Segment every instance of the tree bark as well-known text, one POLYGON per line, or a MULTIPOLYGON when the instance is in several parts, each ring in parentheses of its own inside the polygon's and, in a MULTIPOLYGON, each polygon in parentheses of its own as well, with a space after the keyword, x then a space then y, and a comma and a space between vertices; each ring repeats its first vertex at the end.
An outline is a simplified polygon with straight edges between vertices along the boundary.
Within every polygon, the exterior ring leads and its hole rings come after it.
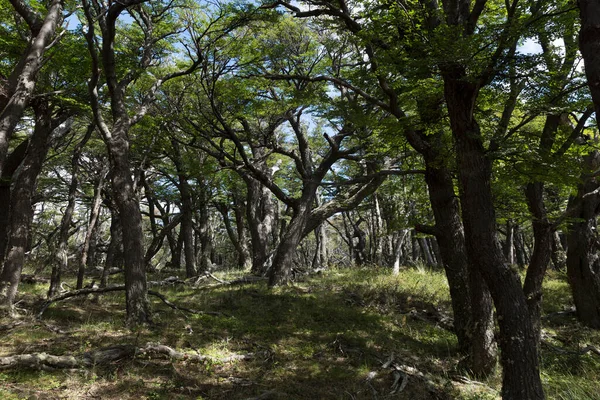
POLYGON ((583 196, 600 188, 600 184, 594 174, 600 166, 600 152, 594 151, 587 156, 584 163, 586 172, 583 177, 576 196, 571 197, 568 208, 573 209, 572 216, 578 220, 569 224, 567 239, 568 246, 567 255, 567 274, 575 305, 578 319, 583 324, 593 328, 600 329, 600 257, 598 253, 600 249, 600 241, 597 231, 597 219, 600 209, 600 195, 596 193, 585 197, 583 196))
POLYGON ((459 350, 464 354, 469 354, 469 368, 478 376, 489 375, 495 369, 497 352, 493 334, 494 322, 490 295, 487 286, 481 281, 475 264, 468 258, 463 227, 460 216, 459 202, 454 190, 454 183, 451 172, 439 164, 439 154, 431 150, 425 153, 426 172, 425 179, 428 186, 430 201, 436 223, 434 232, 438 243, 445 272, 449 285, 454 316, 454 330, 458 340, 459 350))
POLYGON ((247 215, 252 247, 252 267, 251 272, 258 275, 264 275, 267 261, 273 245, 273 231, 275 227, 275 212, 273 202, 270 191, 254 178, 247 176, 244 179, 247 185, 247 199, 246 203, 247 211, 247 215))
POLYGON ((0 204, 4 204, 6 206, 0 207, 0 266, 2 265, 6 252, 8 240, 8 229, 10 217, 10 210, 11 186, 13 180, 13 176, 25 158, 27 149, 29 144, 29 139, 28 139, 21 142, 9 156, 6 162, 5 167, 0 178, 0 204))
POLYGON ((25 254, 29 238, 30 225, 33 217, 32 199, 35 193, 36 182, 48 150, 48 140, 54 129, 58 126, 59 122, 52 119, 52 112, 47 103, 41 102, 34 107, 35 115, 35 127, 24 159, 15 181, 14 189, 11 194, 10 208, 8 250, 0 277, 0 306, 12 312, 14 302, 16 295, 25 258, 25 254))
POLYGON ((517 273, 511 269, 506 260, 497 237, 496 220, 491 188, 492 164, 483 146, 480 129, 473 115, 479 88, 477 84, 469 81, 464 67, 457 65, 444 66, 443 72, 445 97, 450 119, 451 128, 456 146, 459 170, 460 194, 468 256, 472 265, 477 265, 488 286, 496 307, 500 329, 501 361, 503 368, 503 381, 502 394, 504 399, 544 399, 544 394, 539 374, 539 363, 536 338, 526 299, 517 273))
MULTIPOLYGON (((36 75, 43 61, 44 54, 54 35, 62 17, 63 0, 53 0, 50 4, 46 15, 40 26, 30 26, 34 37, 9 79, 7 102, 0 109, 0 176, 2 176, 7 154, 9 142, 13 132, 30 100, 36 85, 36 75)), ((27 12, 33 15, 34 11, 28 8, 27 12)), ((38 21, 31 21, 37 25, 38 21)))
POLYGON ((121 224, 125 270, 126 300, 127 324, 133 325, 150 322, 150 310, 147 297, 146 266, 144 259, 142 219, 138 200, 135 194, 129 161, 129 142, 127 137, 128 125, 125 121, 118 120, 114 127, 112 139, 107 142, 111 161, 111 180, 115 201, 118 208, 121 224))
POLYGON ((120 220, 117 210, 111 208, 110 242, 107 251, 104 268, 102 273, 100 287, 103 288, 107 286, 108 282, 109 272, 119 264, 119 260, 123 258, 122 233, 120 220))
POLYGON ((97 223, 102 203, 102 194, 106 172, 103 170, 98 178, 98 182, 94 190, 94 197, 91 205, 88 225, 85 236, 80 256, 77 279, 76 289, 81 289, 83 286, 85 271, 88 265, 88 254, 94 234, 97 228, 97 223))
POLYGON ((82 151, 89 140, 94 130, 94 125, 90 124, 87 129, 85 134, 81 141, 75 146, 71 160, 71 180, 68 191, 67 199, 67 205, 65 209, 61 220, 59 234, 57 239, 56 258, 52 268, 50 283, 47 297, 53 297, 57 294, 60 287, 62 271, 68 267, 68 245, 69 233, 76 202, 77 189, 79 185, 79 163, 82 151))

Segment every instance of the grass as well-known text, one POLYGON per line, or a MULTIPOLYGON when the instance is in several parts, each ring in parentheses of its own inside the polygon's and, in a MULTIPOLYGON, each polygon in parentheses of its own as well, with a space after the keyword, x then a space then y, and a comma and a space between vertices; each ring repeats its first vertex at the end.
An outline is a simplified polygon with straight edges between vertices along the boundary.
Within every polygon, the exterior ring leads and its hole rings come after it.
MULTIPOLYGON (((177 287, 159 289, 173 302, 196 309, 223 312, 223 316, 191 315, 172 310, 152 297, 155 325, 131 331, 124 327, 123 293, 109 293, 96 302, 91 299, 77 299, 53 305, 45 314, 44 321, 69 333, 61 334, 36 321, 11 329, 0 344, 0 355, 45 352, 59 355, 76 354, 109 345, 159 342, 183 352, 206 354, 217 358, 252 352, 262 355, 254 359, 224 363, 213 362, 199 363, 139 358, 88 371, 51 371, 5 370, 0 372, 0 399, 36 398, 43 399, 248 399, 260 396, 271 399, 498 399, 500 378, 496 375, 483 382, 458 381, 460 359, 453 334, 436 322, 451 317, 447 283, 442 272, 408 268, 391 277, 389 270, 373 267, 329 271, 286 287, 270 290, 262 283, 204 289, 177 287), (393 355, 394 363, 411 372, 403 392, 390 394, 395 375, 381 365, 393 355)), ((549 399, 600 399, 600 356, 559 353, 544 347, 542 354, 542 379, 549 399)), ((584 329, 571 316, 549 319, 544 328, 555 345, 572 349, 589 344, 600 346, 600 332, 584 329)), ((544 311, 548 313, 563 310, 570 302, 565 276, 553 272, 546 281, 544 311)), ((45 291, 44 285, 23 285, 22 304, 33 304, 45 291)))

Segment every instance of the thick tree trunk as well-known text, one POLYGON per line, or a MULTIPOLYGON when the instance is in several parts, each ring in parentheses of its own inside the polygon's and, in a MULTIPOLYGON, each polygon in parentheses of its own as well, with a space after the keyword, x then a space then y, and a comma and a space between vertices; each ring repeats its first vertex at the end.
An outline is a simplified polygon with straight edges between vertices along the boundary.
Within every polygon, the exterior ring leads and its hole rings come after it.
POLYGON ((475 102, 479 88, 468 80, 462 66, 447 67, 443 72, 445 97, 450 119, 450 123, 456 145, 459 171, 460 194, 468 256, 472 265, 477 265, 488 286, 496 307, 500 329, 501 360, 503 368, 503 381, 502 394, 505 399, 537 400, 545 398, 539 374, 539 363, 536 336, 518 274, 507 263, 497 236, 496 220, 491 187, 492 164, 483 146, 479 127, 473 116, 475 102))
POLYGON ((142 218, 137 197, 135 193, 129 159, 129 143, 127 137, 128 123, 122 120, 117 120, 112 133, 112 137, 108 142, 109 152, 111 160, 111 181, 115 202, 119 211, 122 232, 125 274, 127 323, 131 325, 142 324, 151 321, 150 309, 147 297, 147 283, 144 258, 142 218))
POLYGON ((496 361, 496 346, 493 332, 494 324, 491 300, 487 286, 479 280, 479 274, 476 268, 470 266, 466 248, 463 227, 460 217, 460 209, 458 199, 454 190, 454 182, 450 171, 438 165, 437 154, 428 154, 426 158, 426 173, 425 178, 428 186, 431 205, 436 223, 434 232, 438 243, 444 268, 449 285, 454 316, 454 329, 457 336, 460 351, 465 354, 469 354, 469 368, 478 376, 489 375, 495 369, 496 361))
POLYGON ((37 32, 33 32, 34 37, 19 63, 9 78, 9 83, 7 101, 0 109, 0 176, 2 176, 7 154, 9 141, 15 128, 28 104, 35 87, 37 73, 42 63, 44 54, 54 35, 62 17, 63 0, 53 0, 49 5, 45 19, 37 32))
POLYGON ((310 215, 310 206, 314 199, 314 191, 312 196, 308 195, 302 197, 282 239, 279 244, 275 253, 269 277, 269 287, 287 284, 291 280, 292 276, 293 261, 296 249, 303 237, 304 229, 310 215))
POLYGON ((249 226, 252 248, 252 273, 259 275, 263 275, 266 271, 267 263, 273 244, 273 232, 275 225, 275 215, 273 202, 270 191, 257 181, 250 177, 244 177, 247 184, 247 217, 249 226))
MULTIPOLYGON (((600 239, 597 232, 597 216, 600 210, 600 195, 595 194, 582 197, 587 193, 597 190, 600 186, 593 172, 589 172, 583 176, 583 183, 579 185, 577 196, 570 199, 568 208, 574 210, 572 216, 578 220, 569 225, 567 237, 568 246, 567 255, 567 274, 576 308, 577 317, 582 324, 596 329, 600 329, 600 239)), ((586 157, 585 165, 586 171, 597 171, 600 166, 600 153, 595 151, 586 157)))
POLYGON ((595 0, 579 0, 578 3, 580 9, 581 25, 579 36, 579 47, 585 63, 585 72, 595 108, 596 116, 596 120, 600 119, 600 22, 600 3, 595 0))
POLYGON ((33 217, 32 199, 35 193, 36 182, 48 150, 48 140, 53 130, 51 113, 46 104, 41 104, 35 107, 35 128, 20 169, 16 178, 10 201, 10 215, 8 229, 9 234, 8 243, 8 250, 0 277, 0 307, 12 311, 13 306, 16 295, 25 258, 25 254, 29 238, 30 225, 33 217))
POLYGON ((190 187, 186 177, 180 174, 179 177, 179 186, 181 197, 182 215, 181 228, 180 233, 183 237, 184 253, 185 257, 186 275, 188 278, 196 275, 196 260, 194 248, 193 212, 193 207, 190 187))
POLYGON ((24 140, 14 149, 7 159, 5 165, 4 169, 0 178, 0 204, 5 205, 0 208, 0 266, 2 265, 6 252, 8 240, 8 229, 10 217, 10 210, 11 186, 14 174, 25 158, 27 150, 29 144, 29 140, 24 140))

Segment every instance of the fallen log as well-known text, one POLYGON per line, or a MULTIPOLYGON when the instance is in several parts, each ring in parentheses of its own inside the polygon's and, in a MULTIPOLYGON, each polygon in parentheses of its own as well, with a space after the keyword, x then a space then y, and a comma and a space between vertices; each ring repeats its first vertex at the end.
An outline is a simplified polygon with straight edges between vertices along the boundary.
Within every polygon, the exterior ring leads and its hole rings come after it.
POLYGON ((202 362, 209 361, 213 363, 225 363, 242 360, 249 360, 258 357, 263 353, 236 354, 225 357, 214 357, 198 354, 183 353, 165 345, 153 343, 149 343, 142 347, 138 347, 134 345, 126 344, 107 347, 84 353, 78 356, 68 355, 60 356, 43 353, 22 354, 0 357, 0 369, 22 368, 40 370, 73 369, 85 369, 97 366, 105 366, 126 359, 133 359, 142 356, 146 359, 154 359, 157 354, 161 358, 167 357, 172 360, 183 360, 189 362, 202 362))

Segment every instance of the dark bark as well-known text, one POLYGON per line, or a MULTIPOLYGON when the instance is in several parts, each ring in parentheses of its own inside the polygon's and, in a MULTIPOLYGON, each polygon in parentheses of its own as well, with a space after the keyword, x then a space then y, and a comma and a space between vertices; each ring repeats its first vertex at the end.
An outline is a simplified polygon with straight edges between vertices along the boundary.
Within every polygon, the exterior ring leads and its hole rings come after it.
POLYGON ((187 278, 195 276, 197 272, 194 239, 194 220, 193 222, 194 210, 192 191, 188 177, 185 171, 182 155, 179 144, 176 140, 172 140, 171 143, 173 151, 173 156, 171 157, 176 168, 178 181, 176 183, 180 193, 181 213, 182 215, 180 233, 183 237, 183 243, 185 260, 186 274, 187 278))
POLYGON ((144 258, 142 218, 137 197, 134 190, 131 169, 129 163, 129 145, 127 133, 128 125, 125 121, 118 120, 113 129, 112 139, 107 142, 111 161, 111 182, 115 200, 119 213, 121 224, 125 270, 126 300, 127 323, 131 325, 150 322, 150 310, 147 297, 146 266, 144 258))
POLYGON ((0 208, 0 266, 2 265, 5 256, 8 240, 8 229, 10 213, 10 207, 9 207, 11 195, 11 185, 13 177, 18 167, 20 166, 26 155, 27 148, 29 144, 29 139, 22 141, 8 157, 4 169, 0 178, 0 204, 6 205, 0 208))
POLYGON ((205 272, 213 269, 212 258, 213 251, 210 225, 209 202, 209 194, 205 189, 201 189, 199 195, 196 209, 198 213, 196 232, 197 232, 197 240, 199 264, 199 272, 205 272))
POLYGON ((533 326, 537 341, 539 342, 541 331, 542 284, 551 254, 551 246, 553 234, 553 228, 548 220, 543 198, 544 183, 540 182, 534 182, 527 184, 525 192, 528 207, 533 217, 532 223, 534 239, 534 247, 527 271, 523 290, 526 297, 533 326))
POLYGON ((39 102, 34 106, 35 116, 35 128, 28 146, 26 155, 16 178, 10 201, 10 215, 8 229, 9 234, 7 252, 0 278, 0 306, 12 311, 13 305, 17 292, 28 243, 30 226, 33 216, 33 197, 35 193, 36 183, 49 147, 48 140, 53 130, 58 127, 61 121, 52 119, 52 111, 46 102, 39 102))
POLYGON ((518 225, 514 227, 515 243, 515 253, 517 265, 520 269, 524 269, 527 262, 527 256, 524 244, 523 233, 518 225))
POLYGON ((232 225, 231 219, 229 214, 230 212, 230 208, 225 202, 214 204, 221 215, 229 238, 237 253, 238 268, 245 269, 251 265, 250 260, 250 255, 245 235, 245 231, 243 213, 241 207, 238 207, 239 204, 233 206, 233 210, 236 222, 236 230, 232 225))
POLYGON ((579 0, 578 3, 580 11, 581 25, 579 36, 579 47, 585 63, 585 71, 593 102, 597 120, 600 113, 600 3, 595 0, 579 0))
POLYGON ((274 256, 273 262, 269 277, 269 286, 275 286, 288 283, 291 279, 292 269, 294 256, 299 243, 303 237, 304 230, 310 214, 310 206, 314 200, 316 192, 316 187, 307 189, 299 202, 298 207, 294 210, 294 214, 278 247, 274 256))
POLYGON ((570 199, 568 209, 572 210, 572 217, 577 219, 569 224, 567 238, 568 247, 567 254, 567 274, 575 305, 577 317, 582 324, 596 329, 600 329, 600 242, 597 231, 597 217, 600 212, 600 195, 596 193, 584 196, 599 189, 600 185, 594 173, 600 166, 600 153, 595 151, 587 156, 584 164, 586 172, 582 178, 582 182, 578 187, 578 193, 570 199))
POLYGON ((260 275, 264 275, 268 258, 274 243, 273 240, 273 231, 275 228, 275 211, 272 196, 269 190, 254 178, 248 176, 244 178, 247 185, 247 199, 246 203, 247 211, 247 216, 251 240, 252 250, 252 273, 260 275))
POLYGON ((536 336, 525 296, 517 273, 507 263, 497 236, 496 220, 491 188, 492 163, 483 145, 480 129, 474 117, 475 103, 480 89, 476 83, 470 82, 463 67, 456 65, 445 66, 443 72, 445 97, 450 119, 450 123, 456 147, 459 171, 460 194, 467 251, 471 265, 476 265, 488 286, 497 310, 500 333, 501 361, 503 368, 503 381, 502 394, 504 399, 544 399, 544 394, 539 374, 539 365, 536 336))
POLYGON ((460 209, 459 202, 454 190, 454 182, 450 171, 440 165, 437 159, 440 155, 431 150, 426 153, 426 173, 425 178, 428 186, 431 205, 436 223, 434 232, 438 243, 445 272, 449 285, 454 316, 454 330, 457 337, 460 351, 465 354, 469 354, 469 367, 477 376, 488 375, 495 369, 496 361, 496 346, 494 340, 493 330, 494 324, 491 300, 487 286, 478 279, 479 275, 477 269, 469 266, 463 228, 460 216, 460 209))

